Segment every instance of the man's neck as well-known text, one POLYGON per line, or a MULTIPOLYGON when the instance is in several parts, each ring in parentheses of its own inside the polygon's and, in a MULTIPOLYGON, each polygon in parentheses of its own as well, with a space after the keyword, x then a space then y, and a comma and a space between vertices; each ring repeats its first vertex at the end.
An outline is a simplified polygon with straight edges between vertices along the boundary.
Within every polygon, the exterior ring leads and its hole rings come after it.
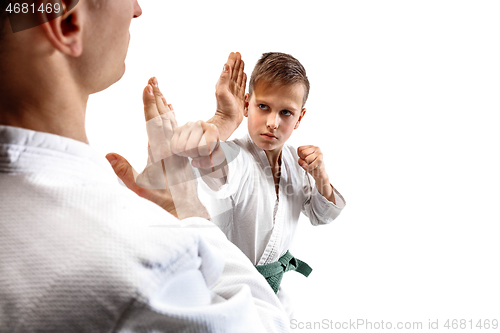
POLYGON ((24 110, 15 111, 15 113, 7 112, 0 108, 0 125, 5 125, 18 127, 40 132, 44 132, 66 137, 86 143, 88 143, 84 125, 85 110, 82 115, 71 119, 62 115, 66 111, 59 108, 55 108, 51 115, 47 112, 39 112, 40 108, 34 113, 35 109, 29 110, 24 109, 24 110), (52 114, 58 112, 57 110, 61 111, 60 114, 52 114))
POLYGON ((61 72, 50 75, 34 77, 29 75, 24 76, 17 72, 11 72, 7 69, 1 72, 8 74, 0 78, 0 84, 2 88, 0 92, 0 124, 24 128, 36 131, 54 134, 74 139, 88 144, 88 140, 85 131, 85 115, 88 96, 79 91, 75 82, 68 76, 61 75, 61 72))

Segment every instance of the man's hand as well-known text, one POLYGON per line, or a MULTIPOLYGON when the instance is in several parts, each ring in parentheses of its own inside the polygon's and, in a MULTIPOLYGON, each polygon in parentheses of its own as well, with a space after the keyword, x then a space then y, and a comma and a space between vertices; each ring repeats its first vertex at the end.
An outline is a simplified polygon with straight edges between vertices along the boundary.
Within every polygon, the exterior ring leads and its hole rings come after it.
POLYGON ((198 199, 196 185, 191 167, 188 158, 174 155, 171 150, 171 141, 177 125, 173 108, 165 99, 158 87, 158 82, 156 78, 151 78, 143 92, 144 109, 149 142, 149 151, 148 166, 139 176, 135 177, 133 168, 126 159, 116 153, 111 153, 106 156, 110 162, 115 172, 128 188, 137 194, 157 204, 180 219, 195 216, 209 218, 208 212, 198 199))
POLYGON ((247 77, 244 71, 244 63, 239 52, 230 54, 219 79, 216 85, 216 91, 217 109, 215 115, 207 122, 213 124, 218 127, 221 141, 226 141, 234 131, 242 123, 245 104, 245 93, 247 77))
MULTIPOLYGON (((171 149, 172 153, 181 156, 192 158, 192 166, 200 169, 201 174, 204 175, 211 173, 227 164, 225 164, 226 159, 223 151, 220 147, 219 136, 218 130, 216 126, 202 121, 190 122, 183 126, 175 128, 171 143, 171 149)), ((218 173, 210 176, 218 178, 223 177, 218 173)))

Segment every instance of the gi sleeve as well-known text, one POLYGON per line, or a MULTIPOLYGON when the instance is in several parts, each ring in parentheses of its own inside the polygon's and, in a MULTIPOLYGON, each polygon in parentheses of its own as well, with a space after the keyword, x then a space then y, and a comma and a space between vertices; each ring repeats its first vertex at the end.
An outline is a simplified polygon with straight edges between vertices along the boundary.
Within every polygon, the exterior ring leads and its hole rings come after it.
POLYGON ((226 159, 228 168, 228 172, 226 181, 219 189, 215 190, 209 187, 205 182, 197 169, 195 170, 196 176, 202 179, 199 183, 199 190, 207 196, 213 199, 220 199, 229 198, 237 192, 241 185, 242 178, 245 176, 245 170, 247 170, 249 165, 248 156, 244 154, 239 146, 233 142, 221 142, 220 147, 224 152, 226 159))
POLYGON ((258 273, 245 255, 234 245, 228 241, 224 234, 209 221, 198 218, 190 218, 182 221, 188 226, 198 228, 202 234, 197 257, 187 260, 177 271, 171 279, 159 284, 157 290, 150 290, 150 298, 139 297, 124 315, 123 323, 118 332, 248 332, 290 332, 289 323, 281 304, 263 277, 258 273))
POLYGON ((345 202, 342 196, 333 189, 336 204, 329 201, 318 191, 313 177, 305 172, 304 181, 304 186, 305 200, 303 204, 302 211, 310 220, 312 225, 319 225, 331 223, 341 212, 345 206, 345 202))

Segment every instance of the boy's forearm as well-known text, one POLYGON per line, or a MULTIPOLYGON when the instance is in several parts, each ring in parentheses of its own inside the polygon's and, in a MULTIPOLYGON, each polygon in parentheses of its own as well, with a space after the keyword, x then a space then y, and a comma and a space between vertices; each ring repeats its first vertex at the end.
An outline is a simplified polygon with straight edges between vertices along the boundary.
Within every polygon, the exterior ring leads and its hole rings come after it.
POLYGON ((335 190, 332 185, 331 185, 328 177, 324 178, 320 178, 316 179, 316 186, 318 190, 319 193, 329 201, 333 203, 333 204, 337 204, 336 201, 334 192, 335 190))
POLYGON ((243 114, 236 114, 231 116, 225 115, 217 111, 211 119, 206 122, 214 125, 218 128, 220 141, 226 141, 239 126, 243 119, 243 114))

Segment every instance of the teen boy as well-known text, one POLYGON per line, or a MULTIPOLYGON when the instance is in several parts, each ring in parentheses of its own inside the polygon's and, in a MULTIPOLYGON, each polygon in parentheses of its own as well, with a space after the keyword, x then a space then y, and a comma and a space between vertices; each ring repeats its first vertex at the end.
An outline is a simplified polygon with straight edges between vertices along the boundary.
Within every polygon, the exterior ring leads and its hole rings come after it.
MULTIPOLYGON (((292 241, 301 211, 308 217, 313 225, 329 224, 338 216, 345 205, 344 198, 331 186, 320 148, 312 145, 301 146, 297 150, 285 143, 299 126, 306 113, 304 106, 309 92, 309 84, 304 67, 292 56, 281 53, 265 53, 257 63, 251 76, 248 95, 236 94, 235 99, 241 101, 243 115, 248 118, 248 135, 244 138, 221 144, 222 149, 218 149, 218 131, 202 122, 179 127, 172 140, 172 152, 194 158, 192 165, 199 168, 202 178, 200 196, 211 213, 212 219, 224 232, 230 240, 240 248, 265 277, 278 295, 290 315, 291 309, 288 299, 279 286, 284 271, 295 270, 307 276, 311 270, 308 265, 290 255, 288 251, 292 241), (213 172, 218 164, 220 170, 213 172)), ((242 111, 234 107, 233 114, 237 115, 242 111)), ((244 87, 243 78, 236 83, 244 87)))

